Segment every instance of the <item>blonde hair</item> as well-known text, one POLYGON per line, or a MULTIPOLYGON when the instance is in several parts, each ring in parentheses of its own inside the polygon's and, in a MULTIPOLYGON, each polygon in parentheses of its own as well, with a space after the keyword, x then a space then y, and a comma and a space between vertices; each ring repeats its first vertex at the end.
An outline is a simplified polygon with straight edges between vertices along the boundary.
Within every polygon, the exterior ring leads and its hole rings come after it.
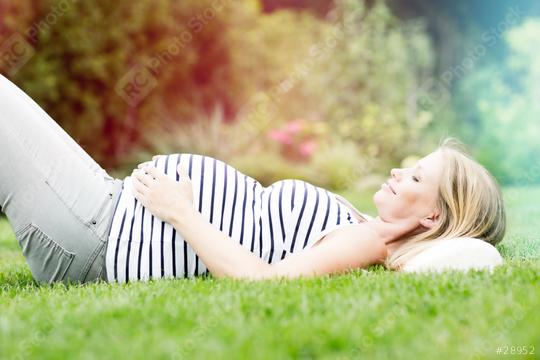
POLYGON ((506 229, 506 215, 502 195, 496 179, 481 165, 469 156, 461 142, 452 137, 447 137, 441 141, 437 150, 443 155, 444 165, 436 206, 439 211, 439 221, 434 227, 424 232, 412 236, 390 256, 386 259, 384 265, 390 270, 399 270, 410 259, 425 249, 434 245, 437 241, 457 237, 470 237, 479 238, 493 245, 499 243, 504 237, 506 229))

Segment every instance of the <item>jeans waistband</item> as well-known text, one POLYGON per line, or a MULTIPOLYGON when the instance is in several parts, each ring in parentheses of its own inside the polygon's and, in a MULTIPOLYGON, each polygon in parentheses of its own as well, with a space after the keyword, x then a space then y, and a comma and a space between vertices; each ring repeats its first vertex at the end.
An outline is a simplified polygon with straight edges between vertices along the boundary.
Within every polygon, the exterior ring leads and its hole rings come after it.
POLYGON ((123 185, 124 181, 119 179, 114 179, 113 182, 112 195, 113 193, 112 200, 113 211, 108 224, 106 233, 107 237, 107 243, 108 241, 108 236, 110 233, 114 216, 114 213, 121 194, 123 189, 123 185))
POLYGON ((114 179, 112 185, 112 191, 111 189, 112 197, 112 210, 107 227, 105 234, 105 243, 102 252, 97 257, 95 261, 100 263, 100 271, 98 277, 105 281, 107 280, 106 263, 106 254, 108 242, 108 239, 112 225, 116 208, 118 202, 123 189, 123 180, 114 179))

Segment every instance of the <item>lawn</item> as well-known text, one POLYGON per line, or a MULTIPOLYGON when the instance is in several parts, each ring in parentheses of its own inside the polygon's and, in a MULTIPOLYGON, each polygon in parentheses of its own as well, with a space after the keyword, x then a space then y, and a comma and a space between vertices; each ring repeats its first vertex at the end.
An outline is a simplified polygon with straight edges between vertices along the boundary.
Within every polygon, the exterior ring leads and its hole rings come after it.
MULTIPOLYGON (((540 232, 540 187, 532 188, 505 188, 509 224, 506 239, 497 247, 508 261, 492 273, 484 271, 448 272, 441 274, 405 274, 389 272, 377 267, 340 276, 288 281, 278 280, 259 282, 207 279, 165 280, 123 285, 102 283, 67 287, 62 284, 38 286, 34 283, 9 226, 5 220, 0 220, 0 359, 56 359, 60 358, 111 359, 251 358, 270 359, 292 358, 365 359, 451 359, 540 358, 540 232), (510 355, 519 345, 534 355, 510 355)), ((369 197, 359 194, 343 193, 359 207, 370 213, 369 197)))

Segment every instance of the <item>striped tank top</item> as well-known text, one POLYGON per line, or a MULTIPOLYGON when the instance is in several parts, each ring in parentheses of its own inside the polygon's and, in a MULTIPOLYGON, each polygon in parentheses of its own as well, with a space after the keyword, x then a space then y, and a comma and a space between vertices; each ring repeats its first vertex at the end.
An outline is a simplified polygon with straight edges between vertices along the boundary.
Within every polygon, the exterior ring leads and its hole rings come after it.
MULTIPOLYGON (((195 154, 172 154, 155 159, 153 165, 175 180, 179 180, 177 165, 186 162, 193 189, 194 206, 211 224, 269 264, 276 263, 291 254, 305 250, 331 231, 343 226, 360 223, 353 215, 350 203, 338 195, 304 181, 293 179, 285 179, 264 187, 257 181, 222 161, 211 157, 195 154)), ((208 275, 208 269, 191 247, 171 225, 152 215, 133 195, 131 177, 126 177, 123 182, 123 188, 116 205, 109 234, 106 255, 107 281, 112 282, 124 282, 163 278, 181 278, 208 275)), ((370 217, 357 212, 361 216, 370 217)))

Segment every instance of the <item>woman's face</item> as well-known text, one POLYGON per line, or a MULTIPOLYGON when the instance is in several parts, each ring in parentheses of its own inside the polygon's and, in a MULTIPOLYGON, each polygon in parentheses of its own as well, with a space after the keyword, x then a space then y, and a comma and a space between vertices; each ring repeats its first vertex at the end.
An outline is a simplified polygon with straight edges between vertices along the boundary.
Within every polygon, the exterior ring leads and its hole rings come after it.
POLYGON ((438 187, 441 179, 443 167, 443 157, 440 151, 436 151, 420 159, 414 168, 400 168, 391 170, 391 178, 381 185, 381 189, 376 192, 373 197, 374 202, 378 210, 378 214, 381 219, 388 222, 394 222, 408 218, 415 217, 420 220, 423 225, 429 226, 429 220, 425 220, 426 218, 438 215, 436 208, 436 202, 438 194, 438 187))

